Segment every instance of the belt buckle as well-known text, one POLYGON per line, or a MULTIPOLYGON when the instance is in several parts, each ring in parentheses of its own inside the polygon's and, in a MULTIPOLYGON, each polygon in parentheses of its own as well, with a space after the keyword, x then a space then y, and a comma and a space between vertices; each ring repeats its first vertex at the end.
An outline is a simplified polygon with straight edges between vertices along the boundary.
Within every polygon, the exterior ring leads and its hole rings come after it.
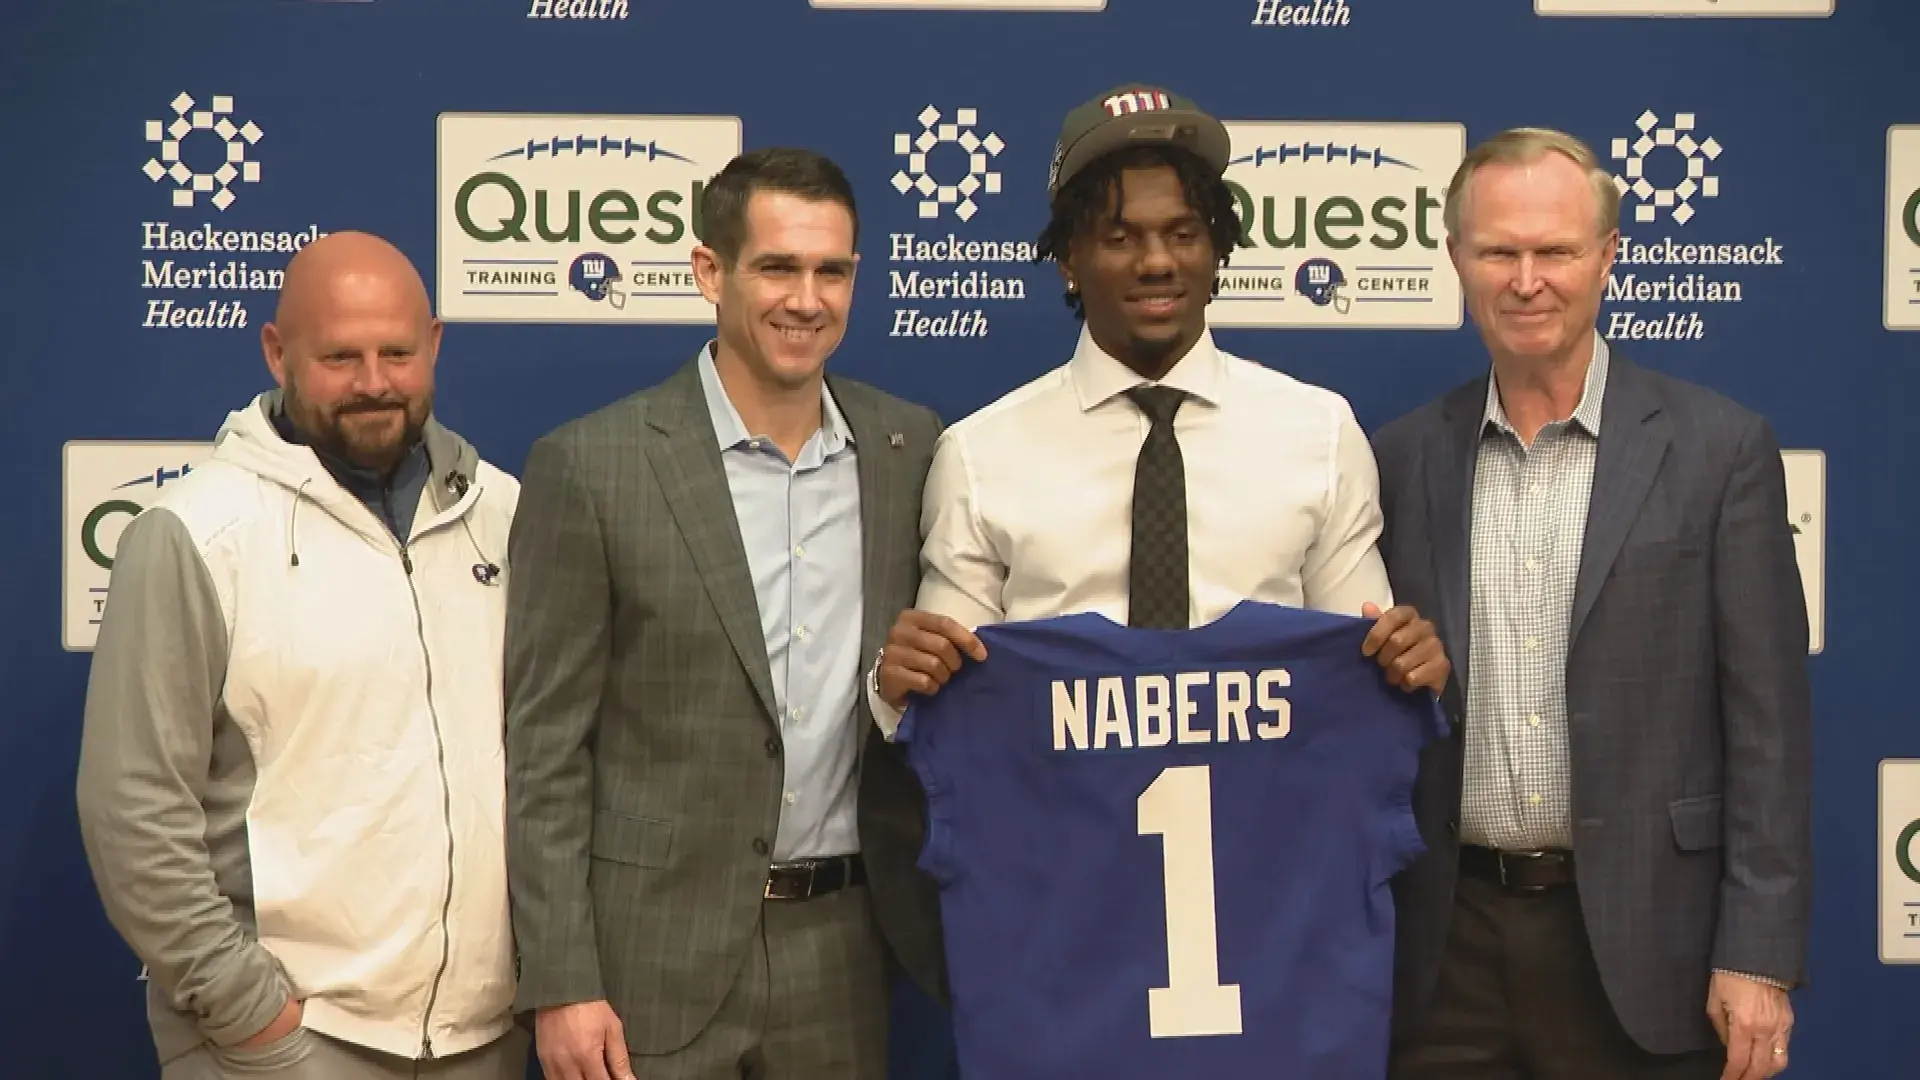
POLYGON ((805 899, 811 897, 819 863, 815 860, 800 864, 787 864, 770 867, 763 891, 763 899, 805 899), (804 867, 806 874, 806 880, 803 889, 795 893, 775 892, 775 881, 778 876, 797 872, 804 867))
POLYGON ((1538 860, 1545 858, 1546 852, 1503 852, 1496 853, 1500 884, 1505 888, 1528 892, 1544 891, 1547 887, 1543 885, 1521 885, 1510 882, 1508 875, 1508 858, 1538 860))

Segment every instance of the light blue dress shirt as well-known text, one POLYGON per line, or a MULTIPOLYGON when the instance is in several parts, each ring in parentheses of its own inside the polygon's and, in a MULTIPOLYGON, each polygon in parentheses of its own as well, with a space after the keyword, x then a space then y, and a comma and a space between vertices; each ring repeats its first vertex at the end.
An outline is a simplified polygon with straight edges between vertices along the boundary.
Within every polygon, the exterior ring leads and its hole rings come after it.
POLYGON ((797 460, 789 461, 773 440, 750 433, 718 380, 711 343, 700 359, 699 371, 752 575, 785 749, 783 804, 773 852, 774 861, 856 853, 859 849, 856 813, 859 722, 855 704, 861 687, 862 541, 856 454, 851 430, 829 391, 822 386, 823 424, 802 446, 797 460))

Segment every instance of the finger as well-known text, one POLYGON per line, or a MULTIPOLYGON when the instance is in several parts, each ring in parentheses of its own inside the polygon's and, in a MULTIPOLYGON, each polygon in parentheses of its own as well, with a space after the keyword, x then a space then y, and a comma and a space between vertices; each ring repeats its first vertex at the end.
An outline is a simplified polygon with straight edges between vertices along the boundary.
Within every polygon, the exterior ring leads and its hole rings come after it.
POLYGON ((538 1055, 544 1075, 552 1080, 582 1080, 582 1074, 575 1062, 572 1054, 567 1050, 556 1047, 547 1047, 541 1049, 538 1055))
POLYGON ((1362 607, 1361 614, 1363 618, 1373 619, 1378 617, 1381 613, 1381 609, 1375 604, 1371 602, 1365 602, 1362 607))
POLYGON ((1406 649, 1394 658, 1388 669, 1392 681, 1396 684, 1410 689, 1414 684, 1409 680, 1412 673, 1421 667, 1441 659, 1445 654, 1436 638, 1428 638, 1406 649))
POLYGON ((941 616, 939 630, 946 638, 957 646, 976 662, 983 662, 986 658, 986 650, 984 645, 973 632, 949 617, 941 616))
POLYGON ((1367 634, 1362 646, 1363 655, 1373 656, 1386 644, 1393 634, 1403 626, 1410 618, 1408 609, 1397 607, 1380 614, 1367 634))
POLYGON ((596 1040, 591 1047, 580 1059, 582 1080, 613 1080, 606 1061, 610 1049, 605 1043, 596 1040))
POLYGON ((938 682, 944 682, 959 666, 959 657, 948 644, 949 655, 942 655, 933 648, 923 648, 917 643, 888 645, 882 663, 882 674, 892 667, 906 672, 924 674, 934 678, 938 682))
POLYGON ((1710 1000, 1707 1007, 1707 1015, 1718 1037, 1723 1045, 1730 1045, 1728 1025, 1728 1015, 1723 1003, 1716 1000, 1710 1000))
POLYGON ((1772 1048, 1775 1044, 1771 1035, 1764 1031, 1756 1031, 1750 1043, 1749 1064, 1743 1080, 1762 1080, 1769 1075, 1776 1057, 1772 1054, 1772 1048))
POLYGON ((609 1040, 605 1054, 609 1069, 611 1080, 635 1080, 635 1075, 631 1067, 628 1052, 624 1042, 624 1037, 617 1035, 609 1040))
POLYGON ((1437 694, 1444 693, 1447 680, 1450 676, 1451 670, 1450 662, 1443 655, 1423 663, 1414 668, 1405 681, 1404 686, 1409 691, 1426 688, 1437 694))
POLYGON ((1754 1032, 1742 1018, 1734 1017, 1729 1019, 1727 1040, 1728 1054, 1727 1061, 1723 1074, 1724 1080, 1747 1080, 1755 1045, 1754 1032))

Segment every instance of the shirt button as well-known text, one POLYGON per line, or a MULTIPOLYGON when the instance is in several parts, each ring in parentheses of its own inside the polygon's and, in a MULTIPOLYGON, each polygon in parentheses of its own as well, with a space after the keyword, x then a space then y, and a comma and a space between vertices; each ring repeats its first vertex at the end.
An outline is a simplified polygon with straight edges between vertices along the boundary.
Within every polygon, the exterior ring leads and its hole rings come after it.
POLYGON ((1537 793, 1528 795, 1528 799, 1529 803, 1536 806, 1541 804, 1543 798, 1537 793))
POLYGON ((803 640, 807 637, 807 628, 803 625, 795 627, 793 633, 795 638, 803 640))
POLYGON ((795 706, 789 710, 791 718, 797 721, 803 719, 805 710, 804 707, 799 707, 795 706))
POLYGON ((1525 568, 1529 571, 1537 571, 1539 567, 1538 559, 1533 558, 1528 558, 1525 562, 1525 568))
POLYGON ((1524 641, 1524 647, 1528 650, 1535 649, 1538 643, 1536 636, 1527 636, 1524 641))
POLYGON ((1536 714, 1531 714, 1528 718, 1528 725, 1534 727, 1538 727, 1540 723, 1540 717, 1536 714))
POLYGON ((769 847, 766 840, 757 838, 752 843, 752 848, 755 853, 762 856, 768 855, 769 847))
POLYGON ((793 553, 796 558, 804 558, 805 553, 805 549, 803 545, 796 545, 793 550, 793 553))
POLYGON ((768 738, 765 743, 765 747, 767 754, 770 758, 777 758, 780 753, 780 744, 775 738, 768 738))
POLYGON ((796 793, 789 792, 784 795, 784 800, 787 805, 792 805, 796 803, 797 799, 796 793))

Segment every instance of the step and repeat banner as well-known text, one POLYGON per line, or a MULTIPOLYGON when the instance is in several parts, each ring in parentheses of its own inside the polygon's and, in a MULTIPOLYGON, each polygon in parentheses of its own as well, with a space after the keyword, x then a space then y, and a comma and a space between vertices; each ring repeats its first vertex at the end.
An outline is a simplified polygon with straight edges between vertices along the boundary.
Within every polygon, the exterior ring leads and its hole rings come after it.
MULTIPOLYGON (((137 965, 103 920, 78 844, 71 789, 88 662, 121 528, 201 460, 224 414, 270 383, 257 340, 291 254, 321 234, 353 227, 390 237, 418 264, 448 325, 439 372, 439 415, 510 472, 545 430, 665 376, 705 342, 712 318, 687 268, 706 180, 742 148, 801 143, 838 159, 857 185, 862 258, 851 330, 833 365, 956 419, 1069 357, 1077 331, 1054 267, 1033 263, 1054 136, 1067 109, 1118 82, 1145 79, 1186 93, 1230 124, 1240 237, 1211 318, 1226 348, 1345 394, 1369 431, 1482 370, 1487 362, 1447 257, 1441 208, 1450 174, 1469 146, 1509 125, 1559 126, 1594 145, 1624 192, 1621 237, 1600 330, 1638 362, 1713 386, 1769 416, 1781 438, 1814 642, 1817 878, 1811 986, 1799 994, 1793 1075, 1828 1079, 1912 1075, 1920 935, 1920 725, 1911 704, 1915 438, 1920 331, 1920 4, 1901 0, 251 0, 12 2, 0 9, 0 131, 11 151, 1 172, 0 453, 13 480, 0 557, 0 1077, 153 1077, 137 965)), ((922 1001, 903 992, 895 1045, 898 1077, 950 1076, 944 1031, 922 1001)))

